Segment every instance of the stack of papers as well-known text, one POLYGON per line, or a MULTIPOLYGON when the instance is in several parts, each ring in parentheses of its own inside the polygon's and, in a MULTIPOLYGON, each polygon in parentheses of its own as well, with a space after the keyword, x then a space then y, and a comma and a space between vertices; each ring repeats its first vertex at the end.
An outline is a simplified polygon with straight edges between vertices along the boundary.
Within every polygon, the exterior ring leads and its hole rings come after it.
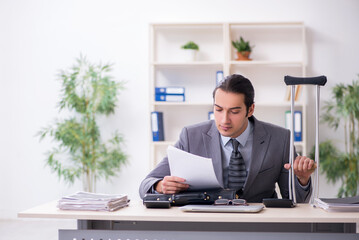
POLYGON ((58 201, 58 208, 62 210, 81 210, 104 211, 114 211, 120 208, 127 206, 129 201, 127 195, 116 195, 102 194, 86 192, 77 192, 75 194, 63 197, 58 201))
POLYGON ((317 198, 315 199, 315 203, 318 207, 322 208, 327 211, 346 212, 358 212, 359 210, 359 196, 354 196, 356 197, 336 198, 317 198))

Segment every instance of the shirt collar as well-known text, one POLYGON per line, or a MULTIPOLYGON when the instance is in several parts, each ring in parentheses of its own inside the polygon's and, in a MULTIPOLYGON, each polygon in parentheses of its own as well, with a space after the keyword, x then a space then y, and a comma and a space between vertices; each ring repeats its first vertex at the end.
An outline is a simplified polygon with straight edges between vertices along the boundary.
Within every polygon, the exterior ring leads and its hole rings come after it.
MULTIPOLYGON (((240 146, 245 146, 246 143, 250 134, 252 131, 253 127, 253 123, 250 121, 248 121, 248 123, 247 127, 243 133, 235 139, 242 145, 240 146)), ((226 137, 221 135, 221 138, 222 142, 224 145, 225 146, 227 145, 231 138, 230 137, 226 137)))

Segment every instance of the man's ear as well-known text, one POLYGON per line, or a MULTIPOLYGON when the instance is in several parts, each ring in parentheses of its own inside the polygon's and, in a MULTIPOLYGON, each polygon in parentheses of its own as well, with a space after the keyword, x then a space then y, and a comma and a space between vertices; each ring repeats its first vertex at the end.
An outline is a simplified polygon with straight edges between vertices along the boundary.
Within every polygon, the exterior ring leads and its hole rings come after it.
POLYGON ((255 104, 254 103, 248 108, 248 112, 247 117, 251 117, 252 116, 254 112, 255 104))

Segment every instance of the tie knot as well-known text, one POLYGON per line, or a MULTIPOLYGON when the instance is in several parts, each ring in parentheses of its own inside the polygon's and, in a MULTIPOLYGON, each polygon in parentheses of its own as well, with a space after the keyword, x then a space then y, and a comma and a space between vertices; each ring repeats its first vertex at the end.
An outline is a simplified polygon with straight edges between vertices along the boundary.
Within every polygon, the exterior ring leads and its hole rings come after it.
POLYGON ((231 140, 232 140, 233 151, 235 152, 239 152, 238 151, 239 142, 235 139, 232 138, 231 140))

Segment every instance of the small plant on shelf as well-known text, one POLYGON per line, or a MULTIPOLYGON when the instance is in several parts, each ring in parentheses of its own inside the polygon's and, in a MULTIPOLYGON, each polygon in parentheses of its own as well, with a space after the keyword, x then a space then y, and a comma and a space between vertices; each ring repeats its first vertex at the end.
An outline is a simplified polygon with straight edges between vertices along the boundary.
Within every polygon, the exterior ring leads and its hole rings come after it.
POLYGON ((233 46, 237 51, 237 59, 235 60, 251 60, 249 57, 250 53, 251 53, 254 46, 251 46, 249 41, 245 41, 242 36, 241 38, 240 36, 240 40, 231 41, 233 46))
POLYGON ((186 49, 199 50, 199 46, 195 43, 192 41, 187 42, 185 45, 184 45, 180 48, 186 49))
POLYGON ((198 49, 199 51, 199 46, 194 42, 193 41, 189 41, 184 45, 180 47, 185 50, 185 60, 190 62, 192 61, 196 61, 197 55, 198 49))

